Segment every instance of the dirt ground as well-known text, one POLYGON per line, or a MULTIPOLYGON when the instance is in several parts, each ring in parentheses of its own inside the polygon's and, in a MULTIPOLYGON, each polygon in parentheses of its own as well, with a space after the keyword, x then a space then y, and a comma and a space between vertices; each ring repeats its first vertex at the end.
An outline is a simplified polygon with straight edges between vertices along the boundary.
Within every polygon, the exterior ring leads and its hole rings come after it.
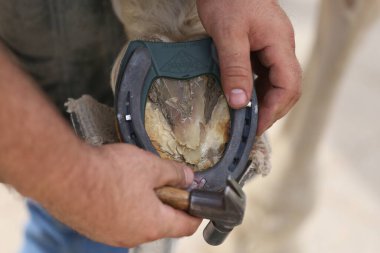
MULTIPOLYGON (((300 252, 309 253, 323 252, 328 253, 371 253, 380 252, 380 172, 379 168, 380 160, 380 98, 380 75, 379 70, 380 48, 380 19, 370 29, 361 42, 342 80, 339 95, 336 99, 328 128, 323 138, 318 155, 318 194, 315 209, 300 231, 300 252)), ((0 185, 0 253, 15 253, 20 245, 23 225, 27 219, 27 214, 24 208, 22 198, 0 185)), ((297 53, 302 63, 306 62, 313 38, 315 27, 315 20, 318 7, 316 0, 290 0, 281 2, 292 20, 296 31, 298 49, 297 53)))

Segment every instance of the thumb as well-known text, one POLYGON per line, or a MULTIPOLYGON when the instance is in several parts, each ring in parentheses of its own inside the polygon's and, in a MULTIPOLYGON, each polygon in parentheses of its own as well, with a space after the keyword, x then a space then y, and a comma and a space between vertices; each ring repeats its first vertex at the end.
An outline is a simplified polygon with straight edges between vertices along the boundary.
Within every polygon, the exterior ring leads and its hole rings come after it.
POLYGON ((155 187, 167 186, 171 186, 183 188, 190 186, 193 181, 194 175, 192 169, 183 164, 177 162, 165 160, 161 160, 165 163, 161 166, 159 175, 158 176, 155 187))
POLYGON ((223 89, 229 105, 233 108, 236 109, 246 106, 251 98, 253 81, 250 57, 250 46, 247 34, 243 33, 242 34, 236 33, 225 33, 221 36, 212 36, 217 49, 220 63, 221 79, 223 89))

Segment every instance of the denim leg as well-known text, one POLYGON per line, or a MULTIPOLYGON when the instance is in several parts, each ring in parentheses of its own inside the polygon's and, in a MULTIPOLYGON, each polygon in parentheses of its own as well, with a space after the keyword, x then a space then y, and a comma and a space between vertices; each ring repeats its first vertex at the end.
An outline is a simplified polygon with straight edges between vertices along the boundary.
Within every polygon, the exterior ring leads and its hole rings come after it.
POLYGON ((128 248, 120 248, 108 246, 91 240, 81 235, 58 221, 52 217, 41 207, 34 201, 29 200, 27 204, 30 215, 30 220, 26 227, 25 232, 23 245, 20 253, 128 253, 128 248))

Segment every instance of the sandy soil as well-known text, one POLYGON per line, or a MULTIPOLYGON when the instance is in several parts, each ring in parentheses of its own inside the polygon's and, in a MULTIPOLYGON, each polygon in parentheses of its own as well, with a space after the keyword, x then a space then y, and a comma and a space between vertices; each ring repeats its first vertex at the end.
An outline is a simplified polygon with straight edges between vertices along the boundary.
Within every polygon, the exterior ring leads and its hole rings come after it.
MULTIPOLYGON (((380 43, 380 19, 370 30, 363 39, 341 81, 340 93, 336 100, 330 119, 329 125, 321 144, 318 157, 318 190, 317 203, 315 209, 300 231, 300 252, 311 253, 317 252, 332 253, 371 253, 380 252, 380 170, 378 169, 380 161, 380 101, 377 97, 380 93, 380 79, 378 59, 380 59, 380 51, 378 47, 380 43)), ((22 199, 17 195, 0 185, 0 253, 15 253, 20 244, 22 228, 27 218, 22 199)), ((296 30, 298 48, 297 52, 302 63, 306 62, 313 38, 317 5, 317 0, 290 0, 282 2, 293 22, 296 30)))

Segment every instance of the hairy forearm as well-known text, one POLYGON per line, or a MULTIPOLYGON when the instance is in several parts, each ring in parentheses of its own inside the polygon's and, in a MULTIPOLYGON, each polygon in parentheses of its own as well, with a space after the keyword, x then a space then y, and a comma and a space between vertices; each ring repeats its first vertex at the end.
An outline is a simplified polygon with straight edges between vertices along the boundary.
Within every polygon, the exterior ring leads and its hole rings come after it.
MULTIPOLYGON (((96 235, 101 231, 107 231, 106 226, 116 207, 115 202, 106 201, 110 197, 105 197, 110 190, 107 186, 107 180, 106 170, 98 169, 107 167, 98 163, 105 158, 99 149, 90 146, 79 140, 64 120, 40 91, 33 80, 23 71, 5 48, 0 46, 0 134, 1 138, 0 145, 0 181, 10 185, 22 194, 35 200, 47 209, 50 213, 63 222, 81 232, 87 234, 96 235), (98 229, 94 231, 88 230, 93 226, 94 220, 99 222, 98 229)), ((111 184, 113 180, 108 180, 111 184)))
POLYGON ((4 183, 10 184, 23 194, 40 200, 46 197, 46 193, 54 190, 50 186, 54 184, 61 184, 70 173, 74 163, 84 161, 78 161, 80 152, 85 146, 75 136, 68 126, 36 86, 33 80, 23 71, 5 48, 0 44, 0 134, 1 138, 0 145, 0 180, 4 183))
POLYGON ((25 196, 33 198, 41 204, 54 216, 67 225, 95 240, 117 246, 135 246, 140 243, 167 237, 176 237, 192 234, 201 221, 162 204, 156 196, 154 189, 167 185, 186 187, 192 182, 192 171, 182 165, 161 159, 147 152, 127 144, 113 144, 95 148, 80 141, 39 90, 34 82, 17 64, 0 43, 0 182, 10 184, 25 196))

